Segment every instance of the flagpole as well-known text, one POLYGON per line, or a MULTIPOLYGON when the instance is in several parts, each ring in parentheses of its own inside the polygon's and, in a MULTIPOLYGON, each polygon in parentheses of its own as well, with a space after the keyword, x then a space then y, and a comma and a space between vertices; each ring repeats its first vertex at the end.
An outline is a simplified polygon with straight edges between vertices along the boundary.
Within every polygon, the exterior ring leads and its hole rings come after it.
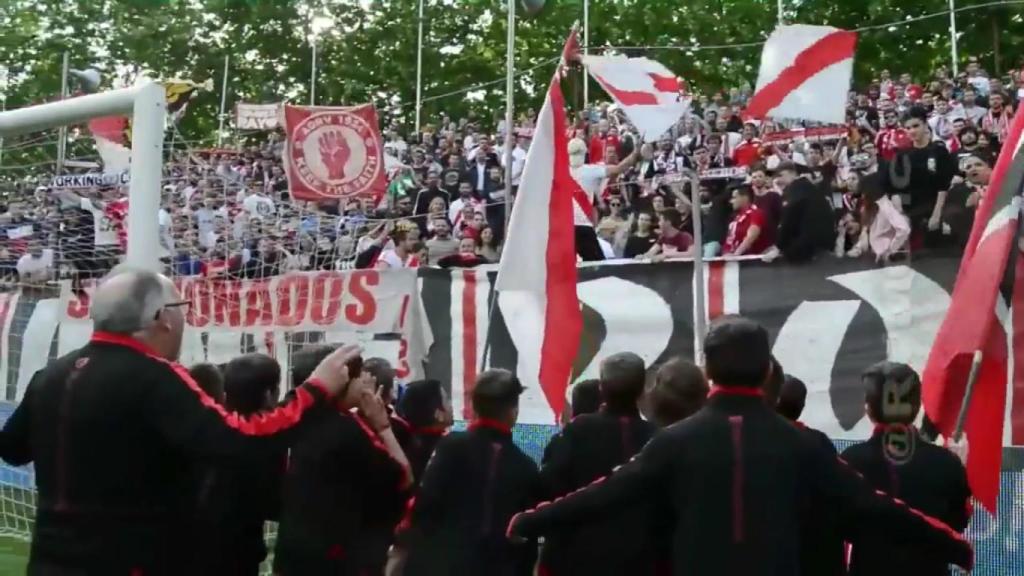
POLYGON ((702 237, 701 204, 698 176, 694 173, 690 181, 691 219, 693 224, 694 248, 694 322, 694 363, 700 366, 704 366, 703 340, 707 330, 706 325, 705 298, 705 269, 702 250, 702 237))
MULTIPOLYGON (((583 52, 584 56, 589 55, 589 0, 584 0, 583 7, 583 43, 584 41, 583 52)), ((583 92, 583 98, 584 110, 589 106, 589 80, 587 71, 584 67, 582 70, 583 92)))
POLYGON ((416 80, 415 128, 416 134, 420 135, 421 121, 422 95, 422 67, 423 45, 424 7, 424 0, 419 0, 418 17, 417 65, 416 80))
POLYGON ((224 128, 226 117, 226 105, 228 81, 230 56, 226 54, 224 60, 224 72, 222 82, 222 92, 221 96, 219 120, 218 139, 218 148, 222 147, 224 132, 224 128))
POLYGON ((779 25, 784 24, 784 0, 777 0, 777 21, 779 25))
POLYGON ((953 437, 953 442, 958 442, 961 440, 966 422, 970 403, 980 371, 981 364, 983 359, 983 354, 981 350, 976 350, 974 354, 971 367, 969 372, 968 379, 964 396, 956 422, 953 437))
POLYGON ((511 211, 512 195, 512 167, 514 138, 513 136, 514 96, 514 57, 515 35, 515 0, 508 0, 507 26, 506 83, 505 148, 504 152, 505 160, 504 227, 506 239, 511 211))
MULTIPOLYGON (((64 165, 66 160, 67 126, 63 124, 59 129, 58 134, 56 172, 58 175, 63 174, 64 165)), ((60 100, 65 100, 68 96, 69 52, 63 52, 61 84, 60 100)))
POLYGON ((949 0, 950 22, 951 57, 952 63, 952 74, 954 78, 958 73, 958 48, 955 0, 949 0))
POLYGON ((314 106, 315 103, 317 68, 317 38, 315 32, 311 41, 312 47, 312 61, 310 81, 310 106, 314 106))

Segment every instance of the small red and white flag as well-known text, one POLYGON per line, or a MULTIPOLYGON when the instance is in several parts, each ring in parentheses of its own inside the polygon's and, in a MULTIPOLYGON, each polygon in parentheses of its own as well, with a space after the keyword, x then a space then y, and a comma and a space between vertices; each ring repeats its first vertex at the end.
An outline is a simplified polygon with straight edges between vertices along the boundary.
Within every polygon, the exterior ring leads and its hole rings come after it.
POLYGON ((583 56, 582 61, 591 75, 622 109, 646 141, 655 141, 689 111, 691 100, 686 94, 684 85, 680 79, 661 63, 647 58, 629 58, 622 56, 583 56))
POLYGON ((529 393, 538 383, 555 417, 562 413, 582 330, 582 317, 576 290, 576 262, 573 199, 580 187, 570 173, 565 105, 560 85, 566 55, 576 43, 575 29, 566 43, 563 61, 551 82, 535 128, 533 140, 528 152, 517 197, 513 207, 506 245, 501 257, 495 288, 499 291, 499 301, 507 327, 518 352, 517 374, 529 393))
POLYGON ((119 174, 130 169, 131 145, 129 138, 129 119, 124 116, 107 116, 92 119, 88 123, 88 127, 94 138, 94 144, 102 160, 104 174, 119 174))
POLYGON ((838 124, 844 123, 847 98, 852 75, 853 59, 857 38, 857 33, 827 26, 787 25, 776 28, 764 45, 756 90, 744 113, 744 118, 756 119, 773 118, 795 119, 838 124))

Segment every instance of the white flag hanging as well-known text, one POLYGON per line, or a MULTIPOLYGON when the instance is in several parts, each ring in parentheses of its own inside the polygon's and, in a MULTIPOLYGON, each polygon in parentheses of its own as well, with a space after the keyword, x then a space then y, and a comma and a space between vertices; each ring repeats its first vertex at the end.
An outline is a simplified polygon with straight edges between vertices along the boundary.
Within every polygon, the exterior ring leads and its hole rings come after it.
POLYGON ((744 113, 745 118, 755 119, 774 118, 797 119, 839 124, 845 122, 846 101, 852 75, 853 59, 857 37, 856 33, 826 26, 789 25, 776 28, 764 45, 756 90, 744 113))
POLYGON ((591 75, 624 111, 646 141, 655 141, 670 128, 690 109, 690 98, 685 95, 683 84, 672 72, 659 62, 645 58, 629 58, 622 56, 585 56, 581 59, 591 75))

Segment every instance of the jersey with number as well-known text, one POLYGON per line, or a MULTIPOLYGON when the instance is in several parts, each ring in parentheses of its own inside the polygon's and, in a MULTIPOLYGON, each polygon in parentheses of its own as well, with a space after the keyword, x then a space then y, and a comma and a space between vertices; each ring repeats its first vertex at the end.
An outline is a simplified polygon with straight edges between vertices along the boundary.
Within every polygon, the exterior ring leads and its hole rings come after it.
POLYGON ((88 198, 82 198, 80 207, 92 214, 94 225, 94 246, 117 246, 126 247, 126 230, 125 226, 128 210, 128 203, 127 199, 106 202, 102 208, 98 207, 88 198))

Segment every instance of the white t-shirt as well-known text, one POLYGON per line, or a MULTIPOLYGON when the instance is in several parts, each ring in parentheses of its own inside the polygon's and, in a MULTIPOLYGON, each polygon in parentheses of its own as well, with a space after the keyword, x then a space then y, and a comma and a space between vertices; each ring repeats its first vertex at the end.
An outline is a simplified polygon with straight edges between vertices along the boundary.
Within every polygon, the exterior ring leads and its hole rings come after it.
POLYGON ((201 236, 207 234, 212 233, 214 229, 214 221, 216 217, 216 212, 209 208, 203 207, 195 211, 194 216, 196 220, 198 231, 201 236))
POLYGON ((19 258, 16 264, 16 269, 22 281, 46 281, 54 269, 54 255, 52 250, 48 249, 44 249, 39 257, 35 257, 30 254, 25 254, 19 258))
POLYGON ((395 250, 384 250, 379 256, 376 265, 377 268, 384 269, 399 269, 407 267, 407 262, 412 259, 411 255, 407 257, 407 261, 404 263, 395 250))
POLYGON ((107 215, 105 211, 94 205, 90 199, 81 197, 80 208, 91 213, 94 221, 94 244, 97 246, 104 246, 119 245, 119 240, 116 225, 107 215))
POLYGON ((245 198, 243 202, 243 208, 252 216, 257 216, 261 218, 266 218, 272 216, 275 212, 275 206, 272 200, 264 196, 254 194, 245 198))
POLYGON ((167 258, 172 256, 174 252, 174 240, 171 231, 172 221, 170 215, 166 209, 161 208, 158 213, 158 220, 160 232, 161 257, 167 258))
MULTIPOLYGON (((607 167, 603 165, 590 164, 586 164, 577 168, 571 168, 571 173, 573 177, 578 183, 593 205, 603 182, 607 176, 607 167)), ((586 226, 593 227, 591 216, 587 214, 579 204, 574 199, 574 224, 577 226, 586 226)))

